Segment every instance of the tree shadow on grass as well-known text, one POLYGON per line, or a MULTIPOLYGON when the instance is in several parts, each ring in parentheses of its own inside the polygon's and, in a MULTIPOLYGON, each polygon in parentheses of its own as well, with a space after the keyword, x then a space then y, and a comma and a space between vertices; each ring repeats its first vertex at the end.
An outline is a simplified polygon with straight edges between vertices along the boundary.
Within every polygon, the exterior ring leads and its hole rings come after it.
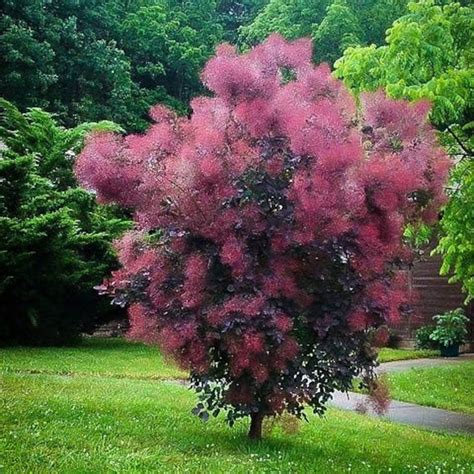
POLYGON ((294 434, 283 434, 280 429, 275 429, 273 433, 265 434, 262 440, 257 441, 249 439, 247 435, 248 425, 248 420, 238 422, 234 428, 225 425, 223 421, 209 421, 214 425, 203 426, 202 422, 187 424, 176 431, 184 435, 175 440, 170 437, 167 441, 172 443, 177 450, 189 451, 189 446, 183 449, 183 437, 192 441, 192 448, 195 454, 210 455, 211 452, 237 456, 255 454, 272 454, 276 456, 281 453, 287 454, 298 451, 298 455, 310 459, 315 459, 323 455, 324 451, 323 447, 316 444, 310 444, 304 438, 305 432, 294 434))

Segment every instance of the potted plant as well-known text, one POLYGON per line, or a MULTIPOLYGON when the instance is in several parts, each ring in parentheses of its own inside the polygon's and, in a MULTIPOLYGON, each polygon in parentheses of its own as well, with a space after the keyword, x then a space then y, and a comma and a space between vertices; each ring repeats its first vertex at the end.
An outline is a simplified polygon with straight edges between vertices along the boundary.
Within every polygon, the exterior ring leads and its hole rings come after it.
POLYGON ((436 326, 430 336, 430 339, 439 343, 440 347, 441 355, 445 357, 455 357, 459 355, 459 345, 463 343, 468 330, 466 327, 469 320, 464 314, 461 308, 456 309, 433 317, 436 322, 436 326))

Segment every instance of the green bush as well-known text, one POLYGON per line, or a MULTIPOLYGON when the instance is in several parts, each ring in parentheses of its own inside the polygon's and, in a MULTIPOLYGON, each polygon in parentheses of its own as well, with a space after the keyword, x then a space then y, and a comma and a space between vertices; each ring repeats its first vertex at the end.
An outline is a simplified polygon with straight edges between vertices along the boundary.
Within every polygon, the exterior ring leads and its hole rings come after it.
POLYGON ((97 206, 91 194, 77 187, 72 172, 72 159, 81 146, 86 132, 98 127, 115 128, 111 123, 88 124, 70 130, 59 127, 50 114, 35 108, 23 115, 9 102, 0 99, 0 307, 0 343, 45 344, 60 344, 76 342, 81 332, 91 330, 97 322, 118 316, 117 309, 105 304, 93 289, 117 264, 111 245, 112 239, 127 226, 126 222, 114 209, 97 206))
POLYGON ((415 340, 416 348, 421 350, 426 349, 439 349, 439 344, 435 341, 433 341, 430 336, 434 332, 435 327, 431 325, 429 326, 423 326, 418 329, 415 334, 415 340))

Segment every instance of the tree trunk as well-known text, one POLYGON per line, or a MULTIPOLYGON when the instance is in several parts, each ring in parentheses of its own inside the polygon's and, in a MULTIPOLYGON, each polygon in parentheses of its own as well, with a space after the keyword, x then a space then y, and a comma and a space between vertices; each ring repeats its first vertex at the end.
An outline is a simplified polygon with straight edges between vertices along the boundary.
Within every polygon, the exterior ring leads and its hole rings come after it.
POLYGON ((250 429, 248 435, 249 439, 256 440, 261 440, 262 438, 262 425, 264 417, 264 414, 260 412, 256 412, 258 413, 252 413, 251 416, 251 420, 250 429))

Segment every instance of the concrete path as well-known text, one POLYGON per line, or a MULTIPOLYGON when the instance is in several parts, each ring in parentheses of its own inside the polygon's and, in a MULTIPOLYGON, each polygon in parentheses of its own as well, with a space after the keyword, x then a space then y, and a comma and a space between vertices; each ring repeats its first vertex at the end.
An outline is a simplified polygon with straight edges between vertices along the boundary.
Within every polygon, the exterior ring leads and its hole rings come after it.
MULTIPOLYGON (((388 419, 395 422, 417 426, 430 429, 452 432, 474 434, 474 416, 466 414, 392 400, 386 414, 381 416, 376 414, 370 406, 370 401, 367 395, 352 392, 348 394, 336 391, 330 404, 338 408, 353 411, 360 411, 361 407, 365 409, 367 415, 388 419)), ((415 368, 429 368, 454 365, 474 360, 474 354, 464 354, 457 358, 416 359, 390 362, 381 364, 377 369, 377 373, 406 371, 415 368)))
POLYGON ((385 372, 394 372, 405 371, 414 368, 431 368, 443 366, 455 365, 467 361, 474 361, 474 353, 469 353, 467 354, 462 354, 458 357, 449 358, 445 357, 432 358, 428 358, 405 360, 382 363, 376 370, 378 373, 385 372))
POLYGON ((336 392, 330 404, 331 405, 341 409, 353 411, 359 411, 360 406, 367 408, 367 415, 414 426, 442 431, 464 433, 474 435, 474 416, 445 410, 396 401, 391 401, 388 411, 382 416, 376 414, 370 407, 367 395, 360 394, 351 392, 348 394, 341 392, 336 392))
MULTIPOLYGON (((392 400, 387 411, 384 415, 378 415, 371 407, 368 395, 351 392, 347 393, 341 392, 335 392, 329 404, 334 407, 346 410, 360 412, 362 406, 367 415, 400 423, 434 430, 474 435, 474 416, 456 412, 392 400)), ((382 364, 378 367, 378 372, 394 372, 406 370, 413 368, 426 368, 458 364, 470 360, 474 360, 474 354, 464 354, 457 358, 417 359, 391 362, 382 364)), ((163 381, 175 384, 179 383, 189 386, 189 381, 171 379, 163 381)))

